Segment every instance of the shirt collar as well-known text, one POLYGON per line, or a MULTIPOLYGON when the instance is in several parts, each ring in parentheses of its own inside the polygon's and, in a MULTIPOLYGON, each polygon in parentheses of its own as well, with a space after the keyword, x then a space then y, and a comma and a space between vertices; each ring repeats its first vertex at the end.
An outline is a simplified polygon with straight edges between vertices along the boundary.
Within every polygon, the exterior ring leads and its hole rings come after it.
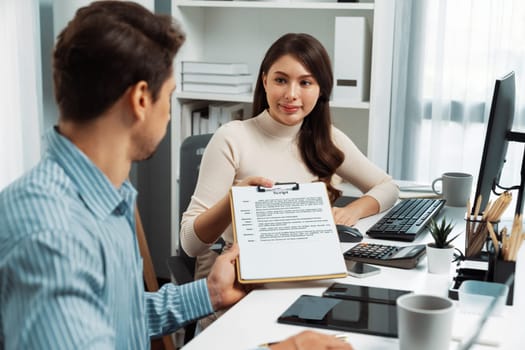
POLYGON ((85 204, 98 218, 102 219, 110 215, 115 212, 118 215, 123 215, 128 209, 132 214, 134 202, 136 197, 136 191, 130 182, 127 179, 118 190, 106 176, 81 150, 65 137, 58 133, 57 129, 53 128, 46 133, 47 148, 45 156, 50 158, 57 162, 64 170, 71 180, 76 186, 80 198, 85 204))

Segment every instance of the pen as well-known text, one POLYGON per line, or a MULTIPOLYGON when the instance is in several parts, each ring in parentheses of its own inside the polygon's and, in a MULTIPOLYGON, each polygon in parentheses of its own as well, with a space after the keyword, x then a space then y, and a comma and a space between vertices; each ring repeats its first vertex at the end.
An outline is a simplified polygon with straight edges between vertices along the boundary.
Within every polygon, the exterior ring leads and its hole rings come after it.
POLYGON ((481 204, 482 198, 481 194, 480 196, 479 194, 475 204, 474 215, 474 220, 471 227, 472 233, 475 233, 476 229, 476 225, 477 225, 476 221, 478 220, 478 216, 481 204))
MULTIPOLYGON (((276 341, 267 343, 259 344, 258 347, 268 347, 279 343, 285 340, 280 340, 282 341, 276 341)), ((347 341, 348 339, 347 335, 345 334, 335 334, 334 337, 338 339, 343 341, 347 341)))
POLYGON ((498 256, 499 252, 499 242, 493 229, 493 227, 490 221, 487 221, 487 226, 491 240, 492 240, 495 251, 496 256, 498 256))

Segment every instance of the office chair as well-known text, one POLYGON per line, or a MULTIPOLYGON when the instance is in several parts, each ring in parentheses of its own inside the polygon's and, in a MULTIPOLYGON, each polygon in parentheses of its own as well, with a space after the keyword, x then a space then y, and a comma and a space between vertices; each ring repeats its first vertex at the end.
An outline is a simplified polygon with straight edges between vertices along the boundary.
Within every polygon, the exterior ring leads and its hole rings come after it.
MULTIPOLYGON (((187 137, 182 143, 180 149, 180 162, 179 199, 179 223, 191 200, 197 182, 201 160, 206 146, 211 138, 212 134, 204 134, 202 135, 195 135, 187 137)), ((171 275, 178 285, 194 281, 194 275, 196 258, 191 257, 186 254, 180 244, 180 235, 179 237, 179 255, 169 257, 167 262, 171 275)), ((184 340, 184 345, 191 340, 195 334, 196 322, 193 322, 185 327, 184 340)))
MULTIPOLYGON (((158 291, 159 287, 156 274, 154 268, 142 223, 138 209, 136 206, 135 210, 136 232, 140 253, 142 257, 143 261, 143 274, 146 287, 149 292, 153 292, 158 291)), ((164 335, 162 339, 164 350, 176 350, 173 340, 170 335, 164 335)), ((158 343, 158 340, 152 340, 152 348, 154 348, 153 343, 156 342, 158 343)))
MULTIPOLYGON (((182 217, 190 202, 196 186, 201 161, 204 150, 211 138, 212 134, 204 134, 202 135, 195 135, 187 137, 182 143, 180 149, 180 161, 179 172, 180 176, 179 183, 179 225, 182 217)), ((196 259, 187 255, 180 245, 180 235, 179 237, 179 255, 170 257, 171 262, 176 261, 182 263, 182 266, 177 265, 175 270, 170 268, 175 266, 169 264, 171 274, 178 284, 186 283, 193 280, 196 259), (187 277, 189 273, 191 277, 188 281, 187 277)))

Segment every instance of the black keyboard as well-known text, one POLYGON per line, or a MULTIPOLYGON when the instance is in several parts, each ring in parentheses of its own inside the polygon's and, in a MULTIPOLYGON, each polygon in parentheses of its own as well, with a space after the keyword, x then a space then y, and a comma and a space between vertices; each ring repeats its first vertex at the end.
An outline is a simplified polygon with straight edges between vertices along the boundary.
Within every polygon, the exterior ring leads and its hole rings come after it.
POLYGON ((383 217, 367 231, 368 235, 374 238, 407 241, 413 241, 419 233, 425 229, 428 222, 439 213, 445 202, 443 199, 426 199, 418 198, 416 199, 407 199, 402 201, 397 204, 383 217))

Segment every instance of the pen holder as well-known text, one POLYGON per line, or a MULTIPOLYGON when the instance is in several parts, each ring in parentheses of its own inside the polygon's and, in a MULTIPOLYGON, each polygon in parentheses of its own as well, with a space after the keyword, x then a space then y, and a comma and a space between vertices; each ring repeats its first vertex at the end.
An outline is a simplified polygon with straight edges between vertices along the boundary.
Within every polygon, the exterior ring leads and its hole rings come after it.
MULTIPOLYGON (((487 221, 482 219, 481 214, 475 218, 471 217, 465 219, 466 224, 465 235, 465 257, 471 259, 477 259, 481 258, 482 254, 482 250, 487 240, 490 240, 487 225, 487 221)), ((495 232, 499 231, 498 230, 498 222, 491 222, 495 232)))
MULTIPOLYGON (((508 278, 515 273, 516 263, 515 261, 506 261, 501 259, 495 254, 490 254, 487 279, 489 281, 501 283, 506 283, 508 278)), ((513 299, 514 281, 509 285, 509 289, 506 304, 511 306, 513 303, 513 299)))

